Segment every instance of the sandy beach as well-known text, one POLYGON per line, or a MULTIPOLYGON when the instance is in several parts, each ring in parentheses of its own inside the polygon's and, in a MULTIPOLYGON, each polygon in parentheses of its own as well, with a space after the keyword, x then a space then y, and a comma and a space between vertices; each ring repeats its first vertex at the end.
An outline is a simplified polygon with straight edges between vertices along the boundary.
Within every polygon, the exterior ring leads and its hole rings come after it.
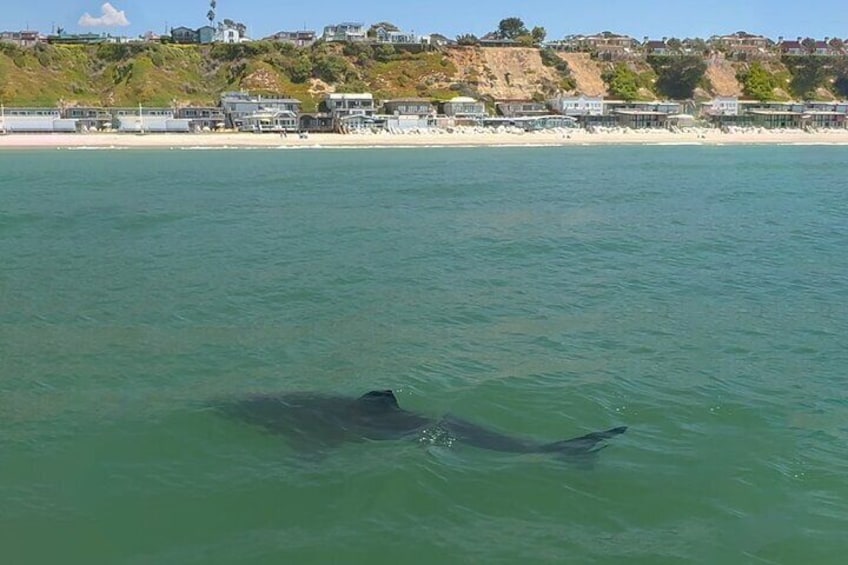
POLYGON ((0 135, 0 149, 54 148, 58 149, 113 148, 171 148, 175 149, 204 148, 328 148, 359 147, 496 146, 570 146, 593 145, 721 145, 744 144, 811 145, 848 145, 848 130, 829 130, 817 131, 749 129, 731 132, 709 129, 694 129, 677 132, 666 130, 612 130, 593 132, 578 129, 534 132, 467 130, 460 131, 395 134, 386 133, 334 134, 310 134, 306 139, 295 135, 236 133, 163 134, 127 134, 105 133, 67 134, 14 134, 0 135))

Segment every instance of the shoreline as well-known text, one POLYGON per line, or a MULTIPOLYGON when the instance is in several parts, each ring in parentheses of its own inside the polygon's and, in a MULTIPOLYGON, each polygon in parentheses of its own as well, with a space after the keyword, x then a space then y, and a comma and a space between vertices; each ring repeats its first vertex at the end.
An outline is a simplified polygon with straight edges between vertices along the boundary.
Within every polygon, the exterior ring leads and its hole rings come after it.
POLYGON ((381 134, 311 134, 305 140, 294 134, 285 137, 275 134, 233 133, 161 134, 74 133, 68 134, 0 134, 0 149, 122 149, 140 148, 157 149, 279 149, 481 147, 545 147, 623 145, 675 146, 768 145, 848 145, 848 129, 810 132, 795 130, 757 130, 725 133, 718 130, 701 130, 674 132, 667 130, 617 130, 592 133, 585 130, 566 130, 520 133, 507 132, 413 133, 401 135, 381 134))

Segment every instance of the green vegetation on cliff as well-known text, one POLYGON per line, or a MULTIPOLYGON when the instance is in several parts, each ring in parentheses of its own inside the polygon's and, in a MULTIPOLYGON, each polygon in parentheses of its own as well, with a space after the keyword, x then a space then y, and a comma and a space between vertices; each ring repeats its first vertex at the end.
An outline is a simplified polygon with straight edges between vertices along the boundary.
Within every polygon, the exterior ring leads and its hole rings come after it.
POLYGON ((119 106, 141 103, 153 106, 168 106, 175 103, 214 104, 222 91, 243 89, 262 94, 282 93, 302 99, 305 110, 314 110, 326 90, 330 88, 338 91, 369 90, 381 97, 412 96, 447 98, 454 94, 447 87, 456 70, 443 53, 437 51, 399 52, 388 46, 373 48, 367 45, 347 46, 319 43, 310 48, 299 49, 287 44, 270 42, 252 42, 241 44, 218 44, 211 46, 195 46, 149 43, 138 44, 68 45, 41 45, 25 49, 0 42, 0 101, 8 105, 54 106, 59 103, 119 106))

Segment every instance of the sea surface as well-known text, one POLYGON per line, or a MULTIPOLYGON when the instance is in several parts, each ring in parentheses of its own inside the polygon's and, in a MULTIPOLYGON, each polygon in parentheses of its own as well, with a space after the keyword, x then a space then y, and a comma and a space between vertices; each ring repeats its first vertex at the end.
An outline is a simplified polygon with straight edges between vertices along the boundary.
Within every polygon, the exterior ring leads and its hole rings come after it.
POLYGON ((0 561, 5 564, 524 563, 844 563, 848 542, 848 155, 845 147, 762 147, 752 146, 262 150, 0 151, 0 561), (209 411, 212 400, 249 394, 306 391, 349 395, 394 388, 402 407, 434 416, 449 413, 513 434, 550 441, 620 425, 630 426, 590 465, 576 465, 548 456, 510 455, 416 441, 349 444, 324 455, 294 450, 283 439, 209 411))

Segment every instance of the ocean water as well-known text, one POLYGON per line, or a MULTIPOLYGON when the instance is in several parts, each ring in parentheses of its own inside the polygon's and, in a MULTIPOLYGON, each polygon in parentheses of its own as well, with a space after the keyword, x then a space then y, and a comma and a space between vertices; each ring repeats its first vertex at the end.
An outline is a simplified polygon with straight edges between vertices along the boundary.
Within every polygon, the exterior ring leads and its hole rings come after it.
POLYGON ((848 542, 848 153, 841 147, 573 147, 569 148, 175 151, 8 151, 0 153, 0 561, 10 564, 354 563, 842 563, 848 542), (211 399, 260 392, 311 391, 356 395, 375 388, 394 388, 403 407, 436 416, 448 412, 518 435, 553 441, 622 424, 630 427, 587 467, 546 457, 502 455, 467 447, 398 442, 352 444, 320 457, 291 449, 282 438, 224 419, 204 408, 211 399))

